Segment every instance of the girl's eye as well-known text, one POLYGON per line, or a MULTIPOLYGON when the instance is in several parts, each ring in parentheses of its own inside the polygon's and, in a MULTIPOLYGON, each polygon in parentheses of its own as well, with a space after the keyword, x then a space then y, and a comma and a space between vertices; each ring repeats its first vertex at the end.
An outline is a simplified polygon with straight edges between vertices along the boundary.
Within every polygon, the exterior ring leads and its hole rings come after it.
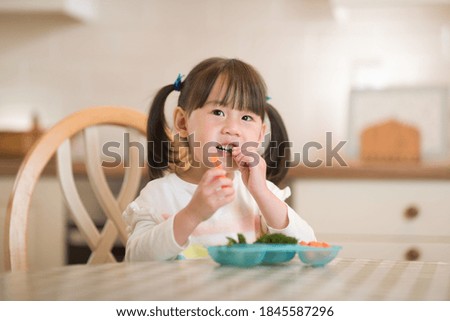
POLYGON ((253 117, 249 115, 244 115, 242 118, 242 120, 247 121, 252 121, 253 119, 253 117))
POLYGON ((216 109, 212 111, 212 114, 218 116, 224 116, 224 112, 222 110, 216 109))

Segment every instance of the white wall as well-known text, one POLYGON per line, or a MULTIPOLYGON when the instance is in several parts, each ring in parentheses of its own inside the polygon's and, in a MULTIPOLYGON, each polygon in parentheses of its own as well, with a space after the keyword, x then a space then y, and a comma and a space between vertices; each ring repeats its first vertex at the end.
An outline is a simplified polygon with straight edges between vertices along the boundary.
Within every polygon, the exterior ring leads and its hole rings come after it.
POLYGON ((369 9, 351 8, 346 11, 333 11, 332 3, 324 0, 249 0, 245 1, 193 0, 150 1, 144 0, 95 0, 97 16, 91 20, 79 21, 62 16, 40 14, 32 15, 0 14, 0 116, 31 109, 37 110, 45 126, 49 126, 65 115, 83 107, 108 104, 127 105, 146 111, 153 95, 158 88, 173 81, 178 73, 187 73, 199 61, 210 56, 238 57, 254 65, 266 79, 272 101, 284 116, 291 136, 297 147, 310 140, 324 141, 326 131, 332 131, 337 139, 345 139, 347 124, 347 98, 351 85, 448 85, 450 81, 450 6, 392 9, 369 9), (375 73, 379 79, 371 79, 375 73))

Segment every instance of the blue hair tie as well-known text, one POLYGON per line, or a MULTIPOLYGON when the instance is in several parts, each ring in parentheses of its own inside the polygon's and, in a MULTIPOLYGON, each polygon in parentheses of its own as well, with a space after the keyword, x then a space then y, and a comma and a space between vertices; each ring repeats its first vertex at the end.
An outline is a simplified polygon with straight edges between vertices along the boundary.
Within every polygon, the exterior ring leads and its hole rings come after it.
POLYGON ((271 97, 269 96, 264 97, 266 98, 266 102, 267 101, 271 100, 271 97))
POLYGON ((174 86, 174 90, 177 91, 181 91, 182 79, 183 76, 179 73, 173 85, 174 86))

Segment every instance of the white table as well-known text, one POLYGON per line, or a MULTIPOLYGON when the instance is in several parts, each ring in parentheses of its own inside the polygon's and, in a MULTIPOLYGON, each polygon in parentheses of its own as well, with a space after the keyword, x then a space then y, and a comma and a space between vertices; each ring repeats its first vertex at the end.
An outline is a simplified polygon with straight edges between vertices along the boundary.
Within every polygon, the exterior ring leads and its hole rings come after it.
POLYGON ((219 300, 223 301, 228 300, 450 300, 450 264, 444 263, 372 260, 352 259, 336 259, 323 268, 313 268, 302 265, 297 257, 287 264, 272 266, 259 266, 251 268, 239 268, 219 265, 208 259, 164 262, 120 263, 92 266, 84 265, 68 266, 45 271, 5 273, 0 275, 0 300, 219 300))

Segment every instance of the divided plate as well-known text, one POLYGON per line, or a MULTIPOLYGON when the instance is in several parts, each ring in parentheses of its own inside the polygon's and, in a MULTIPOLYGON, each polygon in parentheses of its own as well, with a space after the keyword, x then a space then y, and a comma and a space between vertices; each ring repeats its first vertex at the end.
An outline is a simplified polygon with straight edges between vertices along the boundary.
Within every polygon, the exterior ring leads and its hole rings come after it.
POLYGON ((326 248, 318 247, 304 246, 292 244, 236 244, 231 246, 214 246, 208 247, 208 252, 213 260, 222 265, 229 265, 243 267, 250 267, 263 264, 277 264, 290 261, 297 254, 301 262, 307 265, 314 266, 324 266, 335 258, 342 247, 340 246, 331 246, 326 248))

